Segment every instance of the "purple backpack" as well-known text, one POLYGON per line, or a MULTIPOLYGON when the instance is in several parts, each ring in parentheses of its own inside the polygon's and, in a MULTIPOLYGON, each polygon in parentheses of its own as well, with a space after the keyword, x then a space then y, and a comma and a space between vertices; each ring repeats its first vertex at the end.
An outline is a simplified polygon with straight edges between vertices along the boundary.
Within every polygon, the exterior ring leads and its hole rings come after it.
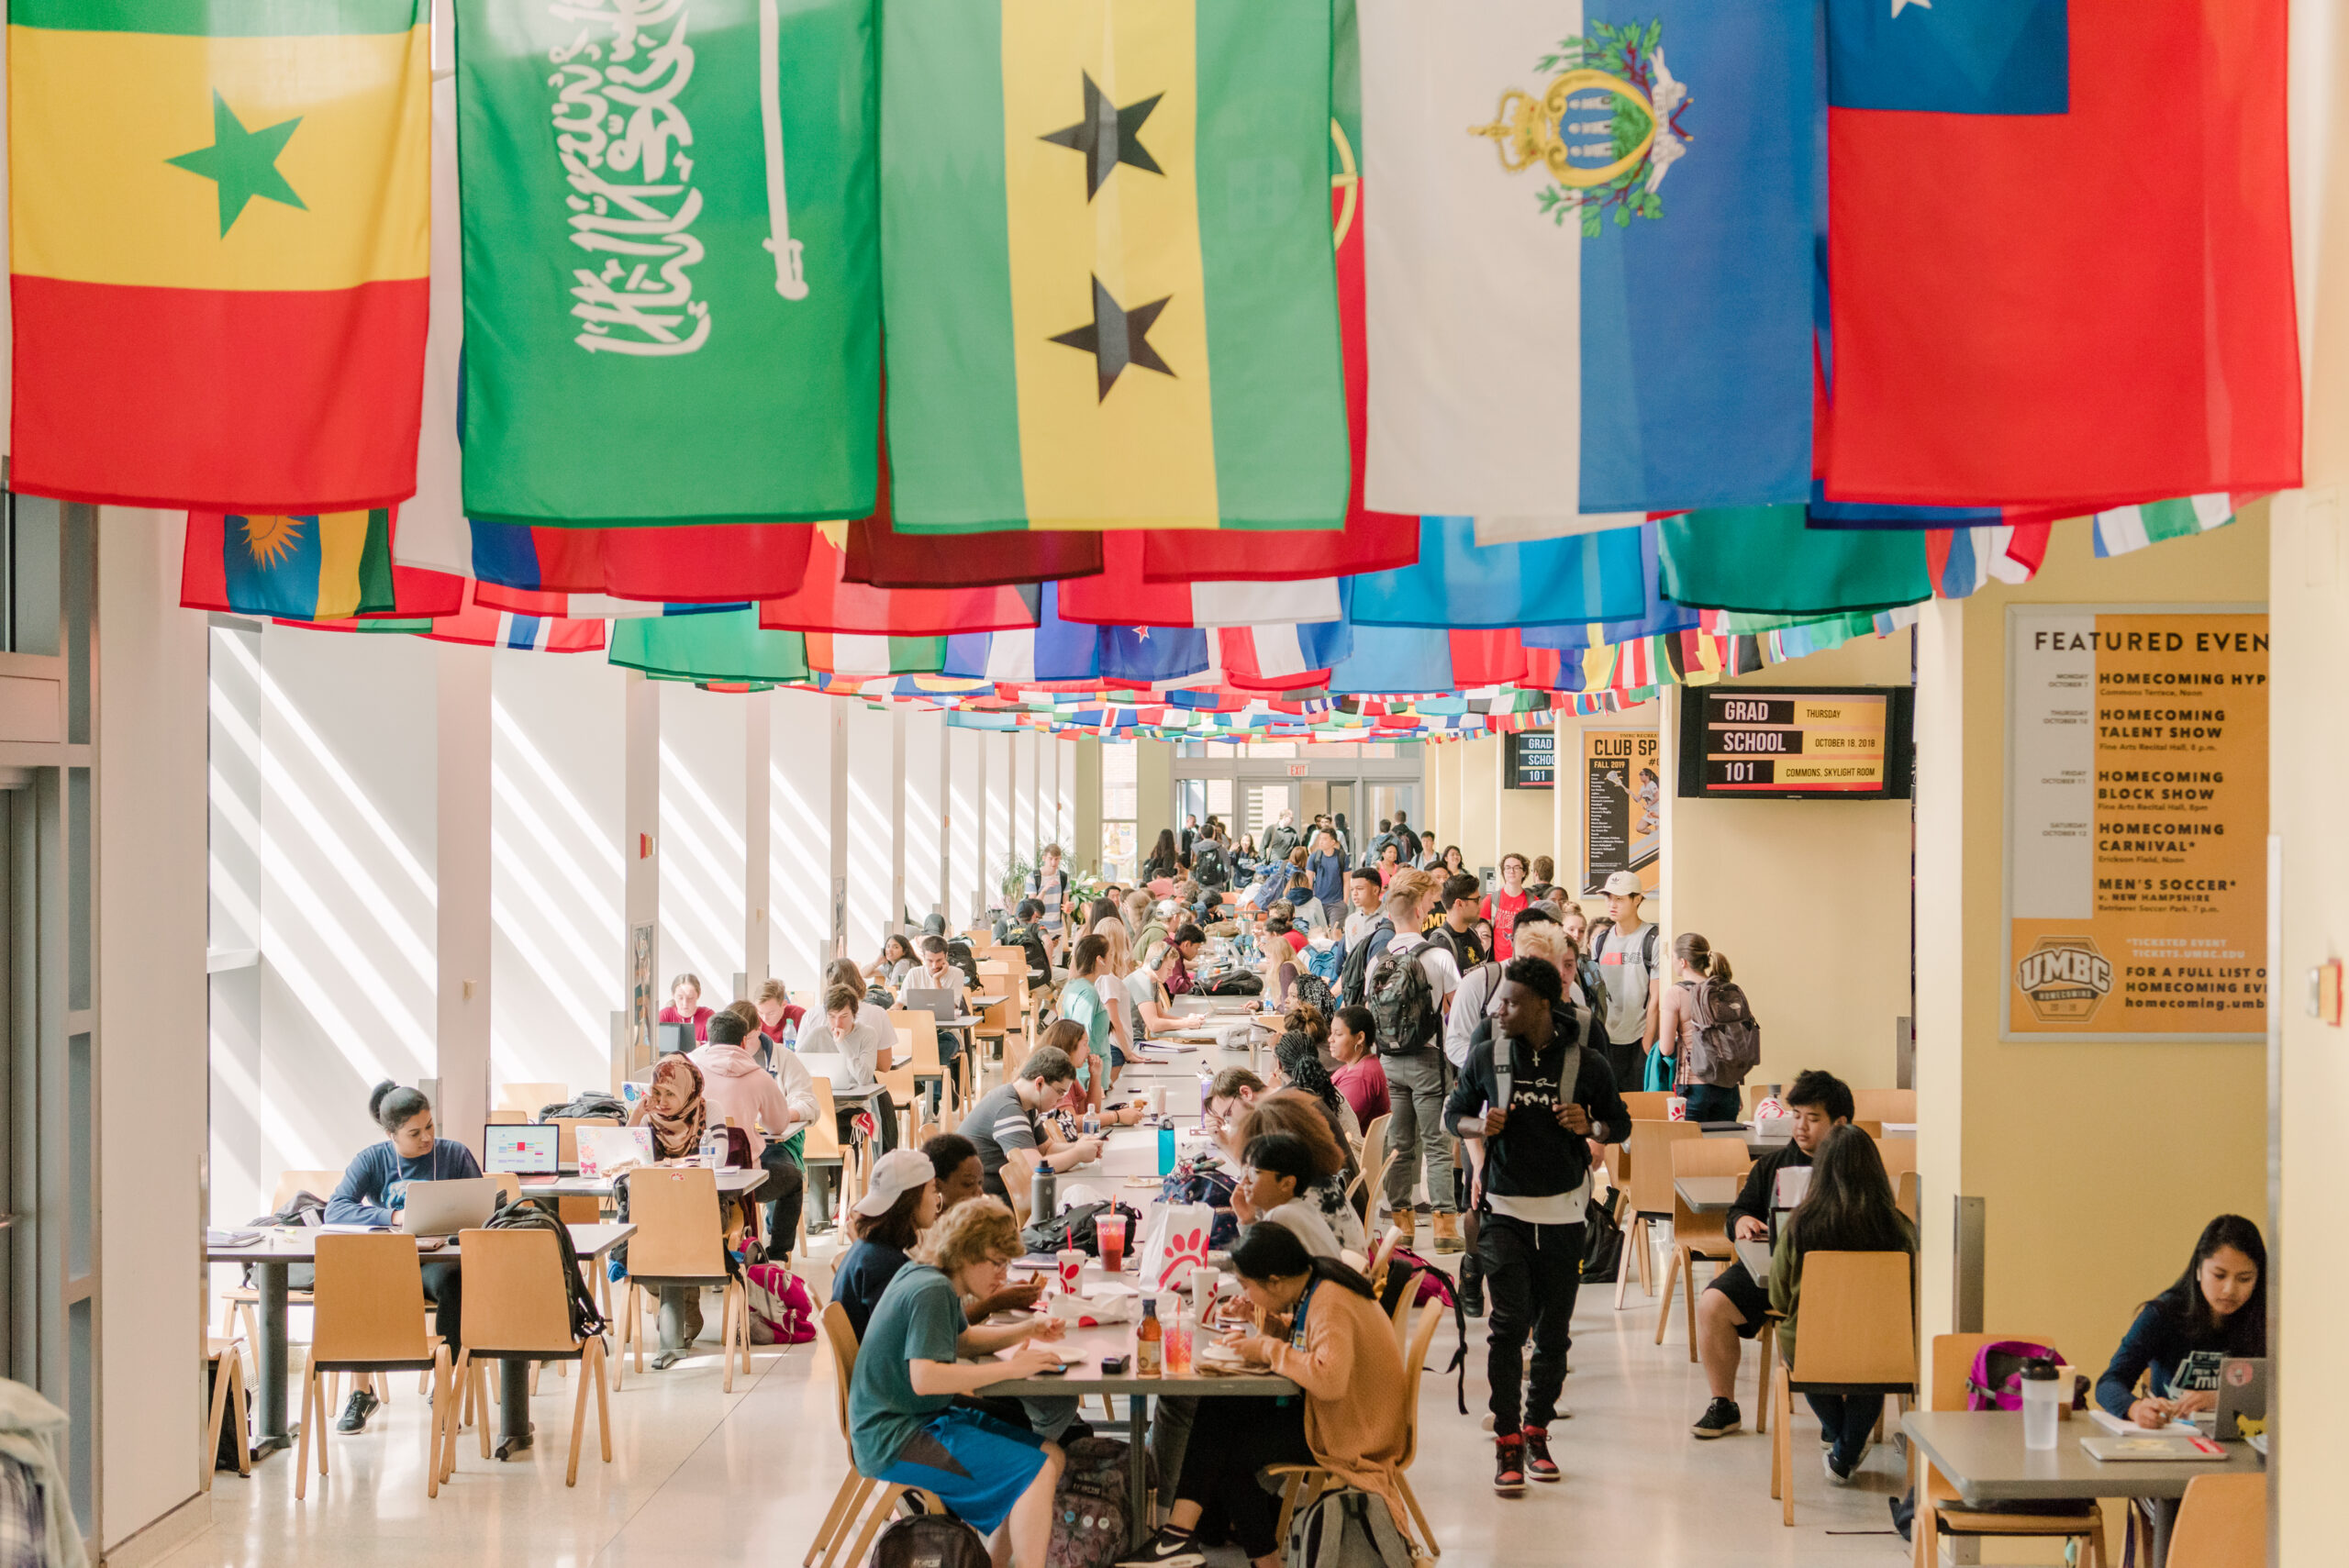
POLYGON ((1977 1352, 1966 1379, 1967 1410, 2018 1411, 2022 1407, 2021 1373, 2028 1362, 2043 1359, 2062 1365, 2065 1358, 2053 1348, 2025 1341, 1997 1340, 1985 1343, 1977 1352))

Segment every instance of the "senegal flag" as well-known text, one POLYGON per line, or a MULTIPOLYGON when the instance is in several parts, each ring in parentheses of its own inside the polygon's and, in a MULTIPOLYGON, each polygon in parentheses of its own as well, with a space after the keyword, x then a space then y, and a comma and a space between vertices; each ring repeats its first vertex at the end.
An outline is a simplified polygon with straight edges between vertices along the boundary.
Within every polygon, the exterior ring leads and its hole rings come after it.
POLYGON ((80 501, 234 512, 321 513, 380 508, 414 493, 427 311, 429 58, 427 0, 10 0, 8 13, 9 203, 14 341, 13 487, 80 501))
POLYGON ((1331 25, 1328 4, 1264 4, 1262 0, 960 0, 883 8, 881 204, 894 526, 901 533, 1130 528, 1342 528, 1348 508, 1348 440, 1329 195, 1331 25))

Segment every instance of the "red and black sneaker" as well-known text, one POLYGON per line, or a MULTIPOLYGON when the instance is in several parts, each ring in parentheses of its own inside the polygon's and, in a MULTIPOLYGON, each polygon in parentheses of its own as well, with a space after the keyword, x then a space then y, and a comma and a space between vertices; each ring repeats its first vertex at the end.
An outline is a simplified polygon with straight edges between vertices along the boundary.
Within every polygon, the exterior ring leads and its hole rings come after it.
POLYGON ((1497 1437, 1494 1485, 1496 1492, 1504 1495, 1518 1495, 1525 1488, 1524 1459, 1525 1442, 1520 1435, 1497 1437))
POLYGON ((1524 1428, 1521 1434, 1524 1445, 1525 1470, 1537 1482, 1553 1483, 1562 1480, 1562 1472, 1549 1452, 1547 1428, 1530 1426, 1524 1428))

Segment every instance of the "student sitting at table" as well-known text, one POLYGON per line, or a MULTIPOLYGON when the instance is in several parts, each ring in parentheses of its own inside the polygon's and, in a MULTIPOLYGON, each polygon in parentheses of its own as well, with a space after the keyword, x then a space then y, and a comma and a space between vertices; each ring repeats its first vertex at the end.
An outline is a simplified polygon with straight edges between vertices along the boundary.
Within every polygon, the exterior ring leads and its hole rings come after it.
POLYGON ((708 1114, 721 1125, 729 1123, 747 1131, 751 1162, 764 1170, 767 1177, 750 1202, 754 1222, 759 1203, 771 1204, 766 1249, 771 1261, 786 1262, 796 1240, 805 1195, 804 1143, 806 1127, 816 1119, 820 1108, 809 1071, 794 1052, 782 1052, 772 1074, 762 1070, 744 1044, 755 1030, 743 1015, 756 1016, 749 1004, 737 1001, 712 1017, 707 1044, 687 1054, 701 1073, 708 1114))
POLYGON ((1059 1320, 1044 1315, 1008 1329, 970 1328, 964 1316, 964 1297, 990 1295, 1004 1284, 1007 1262, 1023 1254, 1018 1226, 1003 1204, 982 1197, 950 1209, 922 1240, 912 1262, 898 1270, 880 1297, 861 1343, 849 1398, 851 1446, 859 1473, 880 1483, 921 1488, 985 1537, 996 1567, 1044 1568, 1052 1529, 1053 1496, 1063 1462, 1059 1446, 955 1400, 1005 1380, 1033 1377, 1062 1360, 1047 1343, 1063 1332, 1059 1320), (992 1352, 1012 1347, 1013 1353, 998 1360, 992 1352))
POLYGON ((702 986, 697 975, 691 973, 682 973, 672 979, 671 1004, 662 1009, 657 1021, 662 1024, 692 1023, 697 1042, 705 1039, 707 1021, 713 1015, 713 1009, 700 1005, 702 986))
POLYGON ((1341 1065, 1330 1074, 1334 1085, 1350 1105, 1359 1124, 1366 1129, 1372 1121, 1390 1112, 1386 1081, 1375 1053, 1375 1019, 1368 1007, 1357 1005, 1340 1008, 1330 1025, 1328 1046, 1341 1065))
POLYGON ((1088 1115, 1098 1115, 1103 1129, 1138 1124, 1146 1113, 1141 1103, 1109 1106, 1101 1088, 1104 1062, 1089 1050, 1085 1029, 1071 1018, 1062 1017, 1048 1027, 1040 1038, 1040 1046, 1062 1051, 1076 1066, 1076 1078, 1059 1105, 1039 1118, 1046 1150, 1055 1151, 1069 1148, 1085 1137, 1084 1121, 1088 1115))
POLYGON ((1106 1092, 1112 1072, 1124 1063, 1122 1016, 1103 992, 1115 983, 1108 965, 1109 950, 1108 940, 1089 933, 1076 941, 1070 958, 1070 978, 1063 984, 1057 1006, 1063 1021, 1074 1021, 1084 1028, 1086 1053, 1100 1063, 1097 1082, 1080 1073, 1080 1085, 1106 1092))
POLYGON ((884 940, 880 953, 871 970, 874 983, 895 990, 902 985, 905 976, 918 966, 912 944, 905 935, 892 932, 884 940))
POLYGON ((1246 1164, 1245 1151, 1259 1137, 1284 1133, 1299 1139, 1313 1157, 1312 1178, 1299 1195, 1321 1215, 1342 1248, 1368 1253, 1363 1212, 1346 1193, 1360 1167, 1326 1105, 1297 1088, 1285 1088, 1258 1095, 1241 1118, 1227 1148, 1238 1155, 1237 1164, 1246 1164))
POLYGON ((2215 1407, 2221 1361, 2228 1357, 2261 1357, 2267 1354, 2266 1297, 2266 1254, 2262 1235, 2252 1220, 2230 1213, 2214 1218, 2202 1230, 2185 1272, 2168 1289, 2143 1305, 2096 1387, 2097 1403, 2108 1413, 2152 1429, 2215 1407), (2142 1397, 2135 1392, 2142 1374, 2148 1389, 2142 1397))
POLYGON ((774 1058, 783 1051, 788 1034, 793 1050, 796 1045, 796 1033, 805 1018, 805 1008, 791 1001, 787 989, 780 980, 770 979, 762 983, 753 1005, 757 1035, 753 1052, 762 1066, 773 1070, 774 1058))
MULTIPOLYGON (((667 1054, 656 1061, 651 1084, 630 1114, 629 1123, 650 1127, 656 1162, 690 1165, 698 1159, 701 1141, 709 1121, 703 1073, 689 1054, 667 1054)), ((661 1348, 651 1363, 656 1370, 664 1370, 680 1359, 703 1330, 704 1322, 699 1287, 689 1285, 667 1285, 660 1288, 659 1327, 661 1348)), ((616 1268, 626 1269, 625 1243, 612 1253, 616 1268)), ((625 1189, 618 1196, 620 1218, 628 1218, 625 1189)), ((720 1195, 721 1214, 731 1200, 720 1195)))
POLYGON ((1119 1568, 1205 1568, 1201 1537, 1226 1536, 1259 1568, 1279 1568, 1282 1544, 1276 1536, 1280 1499, 1258 1482, 1257 1472, 1274 1463, 1313 1463, 1384 1499, 1407 1540, 1410 1530, 1398 1481, 1407 1432, 1402 1361, 1392 1327, 1364 1276, 1335 1259, 1315 1256, 1291 1229, 1261 1222, 1244 1231, 1231 1252, 1232 1266, 1251 1304, 1264 1316, 1266 1332, 1233 1334, 1225 1340, 1245 1359, 1298 1385, 1299 1396, 1201 1398, 1166 1524, 1140 1550, 1121 1559, 1119 1568))
POLYGON ((896 1036, 886 1012, 866 1003, 861 989, 842 979, 833 979, 826 994, 824 1018, 802 1031, 798 1047, 801 1056, 837 1055, 844 1060, 844 1075, 834 1082, 835 1090, 857 1092, 859 1103, 838 1106, 838 1132, 844 1148, 853 1142, 855 1113, 868 1105, 878 1125, 881 1148, 885 1151, 896 1147, 896 1118, 886 1088, 874 1088, 867 1102, 862 1091, 879 1083, 879 1073, 894 1064, 896 1036))
MULTIPOLYGON (((437 1139, 432 1106, 419 1091, 385 1081, 375 1085, 367 1103, 370 1118, 388 1134, 384 1141, 370 1145, 352 1159, 328 1202, 324 1218, 328 1224, 396 1227, 400 1222, 407 1184, 412 1181, 473 1179, 483 1174, 471 1151, 460 1142, 437 1139)), ((424 1296, 436 1307, 435 1329, 451 1346, 460 1343, 461 1277, 456 1262, 438 1259, 422 1264, 424 1296)), ((373 1391, 354 1389, 338 1423, 338 1431, 361 1431, 379 1402, 373 1391)))
POLYGON ((931 1158, 925 1152, 899 1149, 882 1155, 874 1163, 866 1193, 855 1202, 849 1228, 853 1242, 840 1257, 833 1270, 831 1299, 842 1307, 862 1341, 872 1314, 889 1283, 908 1261, 908 1254, 943 1210, 942 1195, 931 1158))
MULTIPOLYGON (((1319 1024, 1319 1010, 1308 1005, 1291 1013, 1285 1021, 1290 1025, 1274 1044, 1275 1086, 1295 1088, 1321 1103, 1334 1117, 1340 1137, 1349 1150, 1360 1150, 1364 1129, 1351 1103, 1340 1093, 1329 1070, 1322 1064, 1314 1034, 1296 1024, 1299 1015, 1309 1015, 1314 1023, 1319 1024)), ((1327 1040, 1326 1029, 1320 1038, 1327 1040)))
MULTIPOLYGON (((1732 1261, 1717 1271, 1698 1300, 1697 1338, 1710 1393, 1709 1404, 1690 1430, 1700 1440, 1717 1439, 1741 1430, 1742 1414, 1733 1396, 1742 1354, 1741 1340, 1753 1339, 1765 1328, 1769 1301, 1766 1283, 1755 1280, 1741 1262, 1732 1261)), ((1733 1240, 1762 1241, 1771 1236, 1774 1195, 1779 1172, 1808 1167, 1832 1129, 1850 1123, 1855 1104, 1850 1088, 1831 1073, 1813 1070, 1800 1073, 1783 1096, 1792 1115, 1792 1139, 1752 1164, 1727 1221, 1733 1240)))
POLYGON ((908 974, 907 981, 908 986, 935 991, 945 991, 958 997, 977 988, 976 984, 957 965, 951 961, 947 942, 941 936, 926 936, 919 942, 921 964, 918 970, 908 974))
MULTIPOLYGON (((1772 1308, 1783 1316, 1777 1327, 1777 1348, 1784 1366, 1797 1367, 1796 1337, 1805 1254, 1813 1251, 1898 1251, 1910 1255, 1912 1273, 1917 1242, 1914 1227, 1899 1210, 1874 1140, 1858 1129, 1846 1126, 1831 1129, 1819 1151, 1804 1200, 1782 1222, 1772 1256, 1768 1293, 1772 1308)), ((1832 1485, 1847 1485, 1865 1452, 1885 1403, 1883 1395, 1807 1394, 1806 1399, 1820 1421, 1828 1446, 1822 1455, 1824 1472, 1832 1485)))
POLYGON ((1062 1049, 1040 1043, 1020 1066, 1019 1075, 980 1097, 957 1130, 980 1151, 985 1192, 1008 1202, 1015 1186, 1024 1200, 1032 1174, 1041 1162, 1062 1173, 1098 1157, 1105 1144, 1100 1138, 1081 1138, 1066 1148, 1047 1151, 1039 1118, 1059 1107, 1076 1081, 1077 1066, 1062 1049))
MULTIPOLYGON (((958 1133, 938 1133, 925 1141, 922 1151, 930 1161, 941 1195, 940 1211, 949 1210, 972 1198, 984 1196, 984 1168, 976 1145, 958 1133)), ((967 1302, 970 1322, 981 1323, 998 1311, 1024 1311, 1041 1298, 1046 1281, 1040 1273, 1022 1283, 1009 1284, 992 1295, 967 1302)))
POLYGON ((1337 1236, 1314 1203, 1305 1195, 1313 1189, 1319 1176, 1311 1150, 1303 1139, 1285 1132, 1260 1136, 1250 1141, 1233 1194, 1233 1212, 1242 1226, 1264 1219, 1288 1227, 1305 1243, 1308 1251, 1317 1257, 1338 1258, 1341 1251, 1337 1236))

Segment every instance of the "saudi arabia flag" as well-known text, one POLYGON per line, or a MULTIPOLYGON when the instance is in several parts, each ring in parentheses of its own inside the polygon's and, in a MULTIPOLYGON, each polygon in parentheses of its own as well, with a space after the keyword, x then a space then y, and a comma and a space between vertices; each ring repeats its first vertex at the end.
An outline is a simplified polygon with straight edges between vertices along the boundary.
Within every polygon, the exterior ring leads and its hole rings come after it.
POLYGON ((879 355, 870 0, 570 0, 559 5, 459 0, 458 101, 463 221, 463 506, 473 519, 572 526, 817 520, 867 515, 874 502, 879 355))
POLYGON ((1346 515, 1349 461, 1329 190, 1331 30, 1329 6, 1241 0, 970 0, 969 4, 887 6, 882 26, 882 195, 894 525, 900 533, 1126 528, 1341 528, 1346 515))

